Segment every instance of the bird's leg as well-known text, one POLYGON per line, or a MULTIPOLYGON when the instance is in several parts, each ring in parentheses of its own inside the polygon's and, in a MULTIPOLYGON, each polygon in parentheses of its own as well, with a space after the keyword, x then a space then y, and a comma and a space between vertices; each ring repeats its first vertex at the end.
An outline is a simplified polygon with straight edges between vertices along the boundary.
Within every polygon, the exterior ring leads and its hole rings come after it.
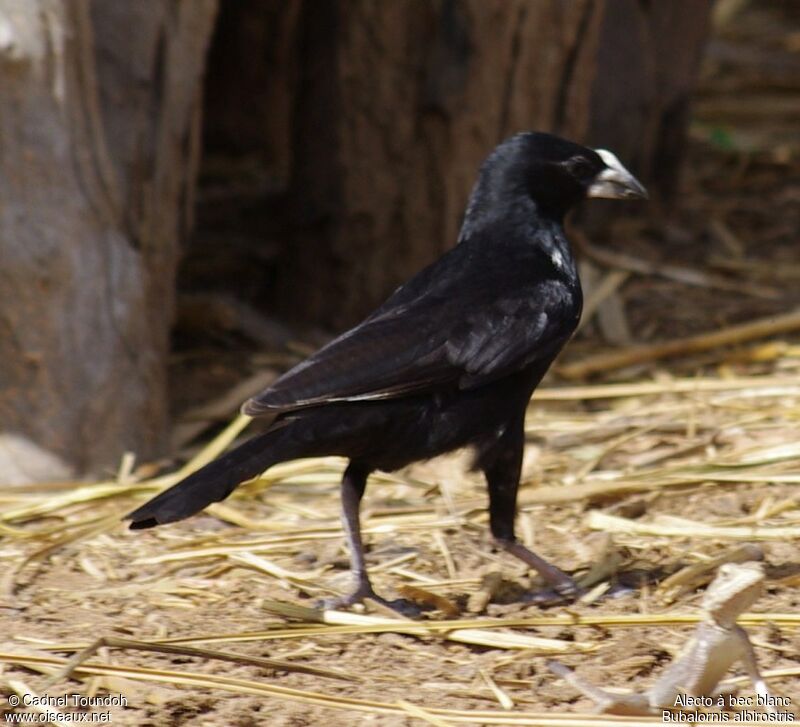
POLYGON ((350 605, 361 602, 364 598, 375 596, 367 571, 360 527, 360 503, 365 490, 368 473, 356 465, 350 464, 344 474, 341 486, 342 520, 347 540, 351 563, 351 571, 355 586, 353 591, 349 596, 342 598, 342 605, 350 605))
MULTIPOLYGON (((546 582, 551 585, 556 594, 565 598, 575 598, 583 593, 583 589, 569 576, 557 567, 547 561, 516 540, 511 541, 496 538, 498 545, 508 552, 521 560, 539 573, 546 582)), ((545 601, 550 600, 551 594, 540 594, 542 599, 536 598, 531 599, 545 601)))
POLYGON ((351 559, 351 571, 355 584, 354 590, 347 595, 331 599, 324 599, 321 605, 327 609, 337 609, 361 603, 367 598, 405 615, 418 615, 419 611, 411 603, 404 600, 388 601, 375 593, 367 572, 360 526, 360 503, 364 493, 369 472, 367 468, 351 462, 344 473, 341 485, 342 519, 351 559))
POLYGON ((524 416, 516 425, 507 429, 494 445, 479 453, 477 464, 483 470, 487 480, 489 499, 490 529, 498 546, 519 559, 535 570, 551 586, 555 593, 536 594, 531 600, 549 601, 555 596, 573 598, 583 591, 572 578, 516 540, 514 530, 517 496, 522 461, 524 438, 524 416))

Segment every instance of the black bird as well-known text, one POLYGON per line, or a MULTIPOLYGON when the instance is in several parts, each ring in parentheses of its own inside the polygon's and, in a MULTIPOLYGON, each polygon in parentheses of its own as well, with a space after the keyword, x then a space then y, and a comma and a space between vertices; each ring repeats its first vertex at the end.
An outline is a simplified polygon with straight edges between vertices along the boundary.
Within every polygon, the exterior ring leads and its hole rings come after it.
POLYGON ((360 531, 359 507, 369 473, 378 470, 389 471, 466 446, 475 448, 474 467, 484 472, 488 485, 491 532, 498 545, 533 568, 561 595, 574 595, 579 589, 570 577, 515 540, 514 523, 524 440, 524 413, 533 391, 576 327, 581 314, 582 294, 576 268, 562 225, 565 214, 584 197, 646 198, 646 190, 611 152, 586 148, 550 134, 518 133, 497 146, 483 164, 469 200, 457 245, 398 289, 373 314, 292 369, 242 407, 245 414, 266 418, 269 428, 150 500, 127 516, 134 530, 182 520, 227 497, 238 484, 254 477, 278 462, 310 456, 341 455, 350 459, 341 484, 343 522, 349 544, 355 588, 351 594, 327 604, 332 607, 354 604, 368 597, 400 609, 375 594, 367 573, 360 531))

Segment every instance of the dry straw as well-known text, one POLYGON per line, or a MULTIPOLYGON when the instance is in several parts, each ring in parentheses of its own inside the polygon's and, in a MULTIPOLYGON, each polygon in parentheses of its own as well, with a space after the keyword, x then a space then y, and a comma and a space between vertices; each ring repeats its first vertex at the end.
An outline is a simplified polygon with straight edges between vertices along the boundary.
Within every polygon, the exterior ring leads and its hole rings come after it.
MULTIPOLYGON (((521 492, 520 530, 524 538, 539 541, 543 524, 566 533, 578 527, 582 541, 596 528, 611 533, 628 554, 619 560, 622 569, 652 554, 651 566, 660 558, 674 573, 643 612, 613 613, 587 607, 508 618, 443 616, 436 610, 420 621, 317 610, 282 601, 263 601, 264 630, 161 635, 157 638, 108 638, 96 643, 84 633, 68 633, 61 641, 39 638, 35 623, 24 623, 0 654, 9 691, 39 689, 41 681, 22 679, 22 668, 53 678, 115 678, 273 698, 364 713, 408 716, 427 724, 579 725, 632 723, 626 719, 526 712, 521 706, 531 694, 482 666, 475 672, 482 695, 498 707, 493 710, 440 709, 435 700, 380 700, 378 684, 391 673, 370 675, 224 650, 248 643, 335 643, 382 633, 403 634, 420 656, 443 640, 531 659, 554 653, 591 654, 610 632, 693 624, 699 614, 679 602, 709 580, 720 562, 750 557, 753 541, 782 542, 800 536, 797 496, 790 489, 800 481, 800 449, 795 436, 800 415, 800 377, 786 368, 778 375, 720 376, 675 379, 663 376, 632 384, 603 384, 541 389, 530 408, 527 429, 531 439, 521 492), (212 674, 135 665, 141 653, 174 655, 315 677, 320 691, 282 687, 279 680, 227 676, 222 666, 212 674), (746 492, 754 505, 748 512, 686 516, 658 510, 676 494, 746 492), (109 649, 126 654, 126 664, 97 661, 109 649), (345 682, 354 696, 341 696, 325 685, 345 682)), ((103 482, 43 484, 6 488, 0 500, 0 546, 5 567, 1 584, 4 603, 57 597, 39 585, 42 572, 71 564, 90 575, 105 600, 134 596, 154 608, 191 609, 215 599, 215 583, 222 579, 265 578, 279 590, 318 596, 340 592, 344 585, 323 561, 314 567, 297 564, 296 555, 311 548, 339 547, 338 482, 344 462, 332 457, 281 464, 240 489, 229 501, 208 508, 214 519, 236 527, 164 529, 146 538, 125 533, 119 515, 222 452, 247 427, 247 417, 238 417, 176 473, 141 479, 128 459, 115 479, 103 482), (122 552, 139 579, 121 580, 111 554, 122 552)), ((407 587, 406 593, 448 610, 460 595, 477 594, 486 582, 480 567, 466 567, 452 537, 481 538, 487 525, 483 482, 449 463, 445 468, 418 467, 393 475, 377 475, 381 495, 367 503, 363 521, 365 537, 377 546, 397 541, 408 549, 382 556, 374 571, 382 586, 407 587), (438 565, 419 557, 428 552, 438 565)), ((797 629, 800 616, 779 611, 744 615, 743 625, 797 629)), ((513 565, 478 546, 485 569, 501 569, 513 576, 513 565)), ((588 568, 593 555, 577 550, 575 556, 588 568)), ((775 677, 797 677, 797 670, 773 670, 775 677)))

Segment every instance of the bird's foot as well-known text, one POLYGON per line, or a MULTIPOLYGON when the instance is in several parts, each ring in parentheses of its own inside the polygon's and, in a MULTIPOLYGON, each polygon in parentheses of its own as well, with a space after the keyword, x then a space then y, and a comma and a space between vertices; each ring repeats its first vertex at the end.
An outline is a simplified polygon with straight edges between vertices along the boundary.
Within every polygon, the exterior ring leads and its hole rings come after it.
POLYGON ((630 585, 618 582, 611 585, 608 590, 601 594, 599 600, 622 598, 637 593, 637 589, 630 585))
POLYGON ((559 605, 573 602, 577 600, 587 592, 571 578, 565 575, 565 579, 560 581, 548 588, 539 589, 528 593, 523 596, 521 600, 526 603, 546 606, 559 605))
POLYGON ((545 560, 516 540, 498 540, 498 544, 507 552, 513 555, 538 572, 548 585, 546 589, 528 594, 523 600, 529 603, 535 603, 543 605, 554 605, 574 601, 583 595, 586 591, 575 580, 555 566, 545 560))
MULTIPOLYGON (((522 602, 546 606, 559 605, 576 601, 589 594, 592 590, 581 586, 571 578, 567 577, 567 581, 562 581, 555 585, 548 588, 544 588, 529 592, 522 597, 522 602)), ((636 589, 622 583, 614 583, 605 590, 591 597, 590 602, 594 603, 628 596, 636 593, 636 589)))
POLYGON ((415 618, 420 616, 421 610, 416 604, 406 599, 388 600, 378 595, 373 589, 369 582, 361 582, 350 594, 334 598, 321 599, 318 603, 318 607, 327 610, 336 610, 345 608, 368 601, 374 602, 387 609, 409 618, 415 618))

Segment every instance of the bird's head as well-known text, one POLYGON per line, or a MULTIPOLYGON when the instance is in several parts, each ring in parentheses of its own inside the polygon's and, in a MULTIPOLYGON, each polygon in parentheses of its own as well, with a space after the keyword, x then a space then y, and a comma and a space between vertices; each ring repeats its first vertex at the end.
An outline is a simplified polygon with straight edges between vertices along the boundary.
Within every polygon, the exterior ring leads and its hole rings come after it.
POLYGON ((621 199, 648 198, 647 190, 622 164, 612 152, 604 149, 591 149, 550 134, 535 132, 524 132, 509 138, 498 145, 483 164, 469 203, 468 214, 485 212, 502 206, 510 200, 531 199, 541 213, 560 219, 574 206, 586 197, 621 199))

